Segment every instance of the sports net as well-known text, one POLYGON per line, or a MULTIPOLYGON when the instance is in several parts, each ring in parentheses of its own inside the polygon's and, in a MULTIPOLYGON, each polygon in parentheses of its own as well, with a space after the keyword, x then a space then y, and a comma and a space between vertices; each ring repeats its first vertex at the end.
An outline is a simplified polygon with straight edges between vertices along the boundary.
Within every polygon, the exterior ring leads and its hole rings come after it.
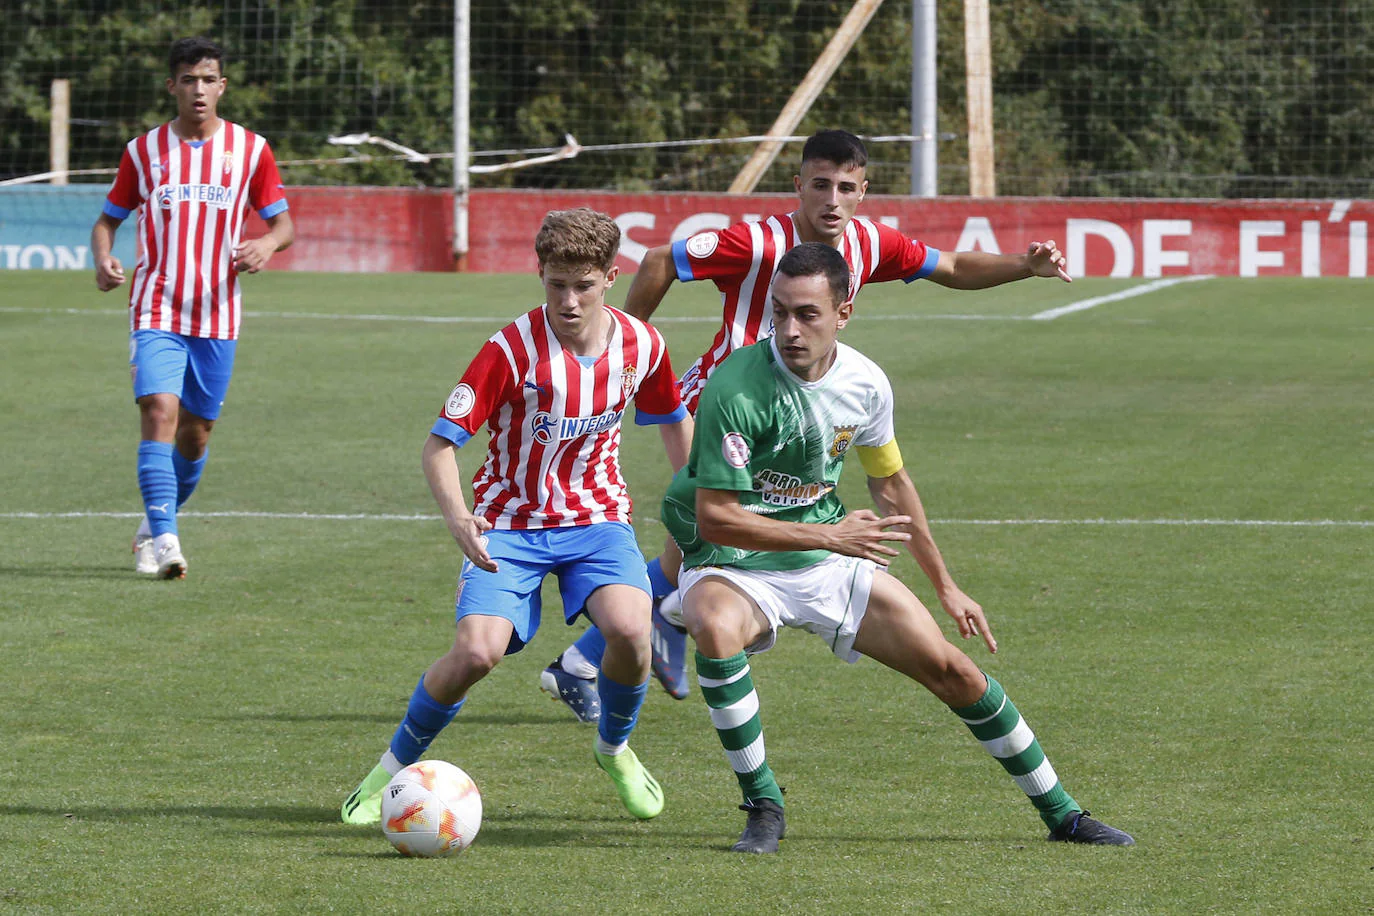
MULTIPOLYGON (((1060 4, 993 4, 992 31, 998 192, 1004 195, 1374 197, 1374 0, 1309 0, 1305 2, 1068 0, 1060 4)), ((8 16, 0 47, 0 179, 47 170, 48 92, 54 77, 72 80, 71 169, 112 169, 126 140, 172 115, 163 88, 167 45, 182 34, 210 34, 228 48, 230 87, 220 111, 270 138, 291 184, 451 185, 453 0, 231 0, 170 8, 151 0, 28 0, 8 16), (372 143, 343 147, 328 140, 358 133, 434 156, 427 161, 372 143)), ((565 3, 474 0, 471 10, 471 134, 475 165, 488 167, 557 153, 570 134, 582 148, 577 155, 530 167, 474 173, 473 186, 695 191, 724 191, 755 148, 737 139, 766 131, 852 5, 824 0, 579 0, 565 3)), ((869 137, 904 137, 910 125, 911 3, 884 3, 794 133, 839 125, 869 137)), ((939 191, 967 193, 962 5, 939 4, 939 191)), ((873 191, 904 194, 910 186, 908 140, 870 142, 873 191)), ((799 146, 790 144, 758 183, 761 191, 787 190, 799 146)))

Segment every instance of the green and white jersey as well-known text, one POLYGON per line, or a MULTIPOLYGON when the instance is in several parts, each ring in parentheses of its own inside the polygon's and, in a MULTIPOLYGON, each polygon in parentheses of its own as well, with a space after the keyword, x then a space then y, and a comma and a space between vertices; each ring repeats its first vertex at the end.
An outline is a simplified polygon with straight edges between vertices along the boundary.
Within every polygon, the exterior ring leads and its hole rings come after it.
POLYGON ((841 474, 844 458, 852 446, 879 447, 893 441, 893 398, 889 380, 876 364, 852 348, 838 342, 835 362, 821 379, 806 383, 781 362, 771 337, 735 352, 716 369, 701 395, 689 463, 672 479, 664 501, 661 518, 684 554, 684 567, 729 566, 747 569, 797 569, 825 559, 827 551, 751 551, 707 543, 697 534, 695 496, 697 487, 738 492, 741 505, 749 511, 786 521, 825 524, 838 522, 846 514, 835 490, 841 474))

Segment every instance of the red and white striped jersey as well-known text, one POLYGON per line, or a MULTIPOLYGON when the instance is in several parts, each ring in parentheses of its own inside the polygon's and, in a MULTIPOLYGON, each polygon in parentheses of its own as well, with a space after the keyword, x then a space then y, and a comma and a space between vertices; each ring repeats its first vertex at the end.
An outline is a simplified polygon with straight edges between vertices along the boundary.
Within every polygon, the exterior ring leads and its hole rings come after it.
MULTIPOLYGON (((700 392, 712 372, 732 351, 772 335, 771 283, 780 258, 799 242, 793 214, 778 214, 757 222, 745 221, 721 230, 705 231, 674 243, 671 248, 678 280, 712 280, 722 293, 723 323, 710 347, 686 372, 681 381, 681 394, 690 412, 695 412, 700 392)), ((838 249, 849 265, 851 274, 851 301, 865 283, 901 280, 910 282, 930 275, 938 262, 939 251, 890 227, 864 217, 854 217, 844 231, 838 249)))
POLYGON ((130 330, 158 329, 193 337, 236 340, 240 323, 240 287, 231 254, 242 238, 247 206, 251 206, 265 219, 288 209, 275 159, 265 139, 241 126, 225 121, 210 139, 196 143, 182 141, 167 123, 129 142, 102 212, 121 220, 140 207, 138 230, 140 254, 130 288, 130 330))
POLYGON ((664 339, 655 328, 618 310, 606 307, 613 320, 613 335, 605 352, 586 365, 560 345, 541 306, 513 321, 485 343, 451 393, 431 432, 462 446, 485 422, 490 432, 487 458, 473 479, 474 511, 498 529, 533 529, 580 526, 607 521, 631 522, 631 503, 618 461, 622 414, 633 398, 638 425, 675 422, 685 418, 664 339))

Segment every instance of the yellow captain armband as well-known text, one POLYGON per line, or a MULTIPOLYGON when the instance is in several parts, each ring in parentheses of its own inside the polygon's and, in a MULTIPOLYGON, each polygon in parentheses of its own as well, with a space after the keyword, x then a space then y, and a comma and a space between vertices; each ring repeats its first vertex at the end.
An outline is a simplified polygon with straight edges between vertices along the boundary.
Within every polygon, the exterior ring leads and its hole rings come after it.
POLYGON ((856 450, 861 463, 867 475, 872 478, 884 478, 890 476, 903 468, 903 460, 896 439, 878 447, 856 446, 856 450))

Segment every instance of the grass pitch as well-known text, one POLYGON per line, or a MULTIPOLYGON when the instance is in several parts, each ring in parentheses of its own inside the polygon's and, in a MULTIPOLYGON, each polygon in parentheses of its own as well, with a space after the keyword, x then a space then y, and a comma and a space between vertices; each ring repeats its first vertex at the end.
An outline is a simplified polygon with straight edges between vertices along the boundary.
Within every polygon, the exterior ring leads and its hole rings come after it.
MULTIPOLYGON (((484 792, 485 821, 474 848, 456 861, 405 861, 373 830, 338 824, 338 805, 384 749, 420 671, 451 642, 453 584, 460 562, 419 473, 419 449, 449 388, 483 339, 540 298, 532 277, 266 275, 249 279, 238 366, 204 479, 180 524, 191 576, 172 584, 136 578, 126 546, 136 523, 136 412, 128 389, 122 293, 100 296, 87 274, 0 273, 0 805, 0 910, 19 912, 1052 912, 1368 912, 1374 901, 1370 829, 1374 543, 1374 307, 1365 281, 1220 280, 1183 284, 1043 322, 1026 317, 1141 281, 1026 282, 983 293, 952 293, 927 284, 868 287, 844 339, 880 362, 895 385, 901 446, 956 580, 987 609, 1002 652, 963 646, 1008 688, 1075 798, 1139 840, 1130 850, 1052 846, 1026 800, 948 711, 917 687, 870 662, 845 667, 805 634, 789 633, 754 664, 771 762, 787 792, 789 831, 779 857, 742 859, 725 851, 743 825, 735 785, 696 691, 681 703, 653 687, 633 744, 666 789, 668 810, 649 824, 627 816, 590 757, 592 734, 537 691, 537 672, 575 635, 556 620, 482 684, 430 753, 467 768, 484 792)), ((623 442, 642 546, 654 553, 663 536, 655 511, 668 475, 655 432, 627 424, 623 442)), ((708 284, 674 287, 660 312, 679 372, 708 343, 719 306, 708 284)), ((930 588, 908 557, 893 569, 932 603, 930 588)), ((843 483, 849 506, 867 504, 857 469, 843 483)), ((481 443, 459 452, 468 478, 481 443)))

